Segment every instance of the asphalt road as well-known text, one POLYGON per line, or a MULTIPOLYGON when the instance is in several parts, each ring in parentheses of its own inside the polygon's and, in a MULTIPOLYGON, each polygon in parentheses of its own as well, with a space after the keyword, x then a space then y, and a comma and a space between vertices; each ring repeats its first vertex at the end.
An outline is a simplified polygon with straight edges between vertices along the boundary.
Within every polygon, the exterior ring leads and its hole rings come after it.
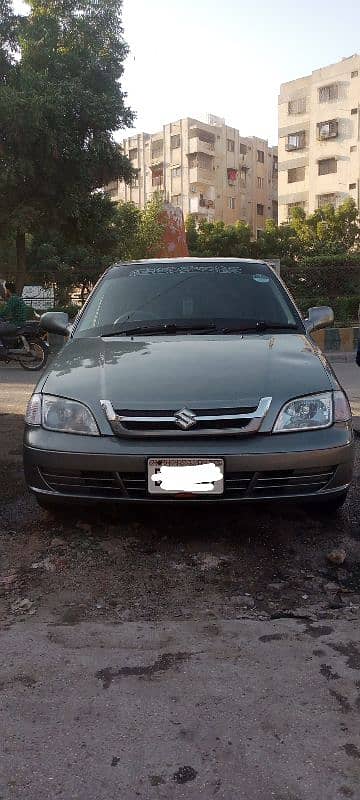
MULTIPOLYGON (((283 506, 253 510, 201 510, 186 513, 112 510, 64 517, 60 522, 39 510, 24 488, 21 465, 22 416, 32 381, 22 370, 0 369, 0 485, 3 497, 0 516, 0 629, 1 640, 0 693, 3 745, 0 800, 135 800, 215 798, 219 800, 339 800, 360 797, 360 541, 359 452, 353 489, 345 508, 337 518, 325 520, 298 508, 283 506), (326 556, 334 549, 346 552, 344 564, 330 565, 326 556)), ((356 404, 357 374, 351 364, 335 365, 356 404)))

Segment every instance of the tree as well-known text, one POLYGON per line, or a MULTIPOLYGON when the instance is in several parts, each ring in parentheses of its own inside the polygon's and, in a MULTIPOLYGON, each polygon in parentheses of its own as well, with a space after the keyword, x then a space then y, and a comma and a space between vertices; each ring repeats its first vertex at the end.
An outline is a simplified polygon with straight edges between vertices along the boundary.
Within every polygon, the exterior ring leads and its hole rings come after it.
POLYGON ((210 222, 206 221, 200 222, 197 228, 195 224, 188 219, 186 224, 189 252, 194 255, 194 246, 196 249, 196 253, 200 256, 209 257, 213 256, 244 257, 250 256, 252 252, 251 233, 249 226, 244 223, 239 221, 232 225, 227 225, 222 221, 210 222))
POLYGON ((86 198, 78 216, 64 219, 54 229, 40 229, 33 238, 28 252, 28 269, 32 279, 41 284, 56 283, 58 297, 65 303, 70 290, 79 286, 83 295, 93 285, 103 270, 116 258, 118 246, 117 209, 110 199, 101 193, 95 193, 86 198))
POLYGON ((152 257, 161 242, 163 233, 163 225, 161 218, 163 203, 160 197, 154 197, 142 211, 132 203, 115 204, 101 192, 89 196, 84 204, 78 216, 64 220, 53 229, 40 229, 32 240, 28 253, 29 273, 33 280, 41 284, 55 283, 57 288, 57 300, 62 304, 67 304, 70 291, 79 286, 83 297, 102 273, 113 262, 152 257))
POLYGON ((0 234, 13 230, 16 238, 17 262, 16 280, 20 290, 26 278, 25 234, 36 234, 47 227, 54 232, 60 223, 78 219, 93 190, 119 177, 131 181, 133 173, 130 163, 114 140, 112 132, 117 129, 130 126, 133 116, 126 104, 120 83, 127 50, 121 25, 121 0, 30 0, 30 14, 23 17, 14 17, 6 0, 0 0, 5 12, 4 23, 0 28, 2 58, 6 67, 0 85, 0 109, 1 129, 0 152, 0 234), (11 51, 17 44, 20 58, 12 58, 11 51))
POLYGON ((290 223, 296 234, 299 242, 299 254, 303 257, 344 255, 349 252, 355 247, 359 245, 359 235, 360 231, 358 213, 355 202, 350 198, 336 209, 331 205, 326 205, 307 217, 304 210, 300 208, 293 209, 290 223))

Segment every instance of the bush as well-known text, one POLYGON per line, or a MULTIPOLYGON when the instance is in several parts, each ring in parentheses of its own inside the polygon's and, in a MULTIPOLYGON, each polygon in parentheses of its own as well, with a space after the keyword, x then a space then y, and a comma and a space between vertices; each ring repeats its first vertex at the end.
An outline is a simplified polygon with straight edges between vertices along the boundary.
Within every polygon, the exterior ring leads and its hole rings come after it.
POLYGON ((314 295, 298 298, 297 299, 296 294, 294 298, 297 303, 303 315, 305 315, 308 309, 313 306, 330 306, 334 309, 335 325, 339 327, 350 327, 358 324, 359 295, 343 296, 339 296, 336 298, 330 298, 329 295, 314 295))
POLYGON ((80 309, 80 306, 74 305, 75 304, 70 304, 66 306, 57 306, 40 310, 41 309, 37 309, 37 313, 41 315, 42 314, 50 311, 67 313, 69 317, 69 320, 73 320, 76 316, 80 309))
POLYGON ((334 302, 339 295, 349 297, 355 295, 360 296, 360 266, 346 265, 317 265, 315 263, 292 266, 282 264, 281 269, 281 276, 292 294, 296 297, 299 303, 304 298, 312 296, 326 296, 334 302))

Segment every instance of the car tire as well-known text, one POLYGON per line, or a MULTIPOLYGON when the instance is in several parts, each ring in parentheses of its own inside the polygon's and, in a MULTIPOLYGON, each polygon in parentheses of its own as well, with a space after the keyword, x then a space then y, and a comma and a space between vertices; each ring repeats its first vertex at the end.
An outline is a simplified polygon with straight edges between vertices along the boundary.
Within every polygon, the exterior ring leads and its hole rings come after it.
POLYGON ((326 500, 315 500, 309 501, 306 505, 307 511, 313 511, 322 516, 328 516, 333 515, 340 511, 346 501, 348 493, 349 492, 345 491, 335 497, 330 497, 326 500))

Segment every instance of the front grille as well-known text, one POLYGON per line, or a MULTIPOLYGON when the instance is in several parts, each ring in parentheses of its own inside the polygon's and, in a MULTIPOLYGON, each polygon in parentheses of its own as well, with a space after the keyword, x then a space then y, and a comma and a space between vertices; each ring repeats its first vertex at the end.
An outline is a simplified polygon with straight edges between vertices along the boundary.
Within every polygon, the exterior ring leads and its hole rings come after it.
POLYGON ((102 408, 114 433, 119 436, 160 437, 190 437, 247 434, 254 434, 259 430, 271 404, 271 397, 265 397, 260 400, 257 405, 233 407, 190 409, 184 408, 161 410, 138 409, 134 410, 124 409, 114 409, 110 401, 105 400, 101 401, 102 408))
MULTIPOLYGON (((142 432, 146 434, 148 432, 155 433, 165 433, 171 436, 175 433, 179 434, 180 431, 175 422, 152 421, 150 426, 149 422, 137 421, 135 422, 127 421, 122 423, 122 427, 127 431, 134 432, 142 432)), ((196 432, 213 431, 226 431, 230 429, 229 421, 220 418, 218 419, 205 422, 200 420, 196 425, 196 432)), ((248 420, 238 420, 235 427, 239 430, 243 430, 248 426, 249 422, 248 420)), ((233 428, 233 423, 230 427, 233 428)), ((193 432, 195 434, 195 428, 193 432)))
POLYGON ((134 473, 128 472, 130 473, 121 473, 121 478, 124 488, 126 492, 129 497, 141 499, 147 496, 147 487, 146 472, 134 473))
MULTIPOLYGON (((319 492, 326 487, 335 474, 336 467, 330 467, 323 470, 312 469, 304 470, 270 471, 262 472, 225 472, 223 497, 227 499, 284 498, 296 495, 305 495, 319 492)), ((94 496, 105 499, 127 498, 136 499, 144 499, 149 497, 147 490, 147 476, 145 471, 137 472, 77 471, 43 469, 39 471, 44 481, 51 490, 61 494, 88 497, 94 496)), ((221 499, 221 496, 197 495, 199 501, 221 499)), ((152 497, 150 499, 165 500, 166 496, 152 497)))

